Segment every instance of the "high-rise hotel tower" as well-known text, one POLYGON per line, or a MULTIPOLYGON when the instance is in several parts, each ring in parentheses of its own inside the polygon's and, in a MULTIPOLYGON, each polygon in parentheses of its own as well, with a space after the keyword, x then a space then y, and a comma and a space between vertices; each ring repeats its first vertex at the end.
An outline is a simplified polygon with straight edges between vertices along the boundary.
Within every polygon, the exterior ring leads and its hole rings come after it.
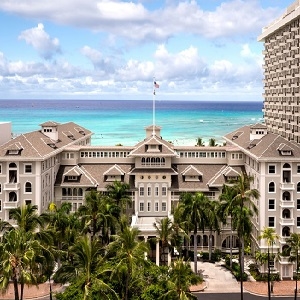
POLYGON ((279 134, 289 140, 300 143, 300 89, 299 85, 300 77, 300 47, 299 43, 300 39, 300 0, 298 0, 288 7, 283 15, 268 26, 263 29, 262 33, 258 38, 259 41, 263 41, 265 48, 263 52, 264 56, 264 116, 268 131, 279 134))

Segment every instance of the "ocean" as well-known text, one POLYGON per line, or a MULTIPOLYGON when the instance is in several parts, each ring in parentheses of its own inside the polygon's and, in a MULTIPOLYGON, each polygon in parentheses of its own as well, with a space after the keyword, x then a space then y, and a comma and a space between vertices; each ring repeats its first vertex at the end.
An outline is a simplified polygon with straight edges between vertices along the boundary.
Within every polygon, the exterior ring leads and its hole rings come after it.
MULTIPOLYGON (((92 139, 92 145, 113 145, 120 144, 128 146, 132 146, 145 138, 145 127, 153 124, 153 101, 109 100, 0 100, 0 122, 11 122, 14 135, 41 129, 39 125, 46 121, 55 121, 61 123, 72 121, 94 132, 92 139)), ((176 145, 194 145, 199 136, 206 142, 211 138, 215 138, 218 143, 222 143, 222 136, 244 125, 263 122, 262 101, 245 102, 184 101, 155 101, 155 124, 162 127, 161 134, 164 139, 172 142, 176 145)))

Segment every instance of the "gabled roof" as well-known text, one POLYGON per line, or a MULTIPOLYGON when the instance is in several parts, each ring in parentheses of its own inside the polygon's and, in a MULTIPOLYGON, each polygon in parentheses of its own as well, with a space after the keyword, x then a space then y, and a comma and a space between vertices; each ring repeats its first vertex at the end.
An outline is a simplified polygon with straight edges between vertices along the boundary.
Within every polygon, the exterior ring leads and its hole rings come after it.
POLYGON ((181 174, 184 176, 203 176, 203 173, 198 170, 195 166, 191 165, 189 165, 181 174))
MULTIPOLYGON (((172 184, 171 189, 173 190, 184 191, 193 191, 197 190, 200 191, 209 191, 210 185, 209 187, 209 183, 222 169, 223 171, 226 166, 225 164, 193 164, 192 166, 197 170, 201 170, 202 173, 203 171, 203 177, 202 175, 201 181, 186 181, 184 180, 184 176, 174 176, 172 179, 172 184)), ((182 164, 178 164, 177 166, 177 170, 178 174, 182 174, 189 166, 190 165, 182 164)), ((223 177, 223 181, 220 185, 221 187, 225 180, 223 177)))
POLYGON ((215 176, 211 178, 208 182, 208 186, 213 187, 222 187, 225 182, 225 177, 231 177, 238 176, 242 173, 243 169, 243 167, 241 166, 234 166, 236 167, 228 166, 224 166, 219 172, 215 174, 215 176))
POLYGON ((174 151, 173 146, 172 144, 154 135, 145 139, 145 140, 137 144, 134 149, 130 152, 130 156, 154 156, 152 155, 159 156, 177 156, 176 152, 174 151), (154 152, 146 152, 146 149, 145 151, 147 145, 157 145, 161 146, 161 150, 162 151, 153 153, 154 152))
POLYGON ((124 175, 125 173, 116 163, 115 165, 111 167, 106 171, 102 174, 105 175, 109 175, 113 176, 124 175))
POLYGON ((74 166, 74 167, 68 170, 66 170, 66 172, 62 175, 65 176, 78 176, 82 175, 83 172, 82 171, 79 166, 74 166))
POLYGON ((81 167, 77 165, 75 166, 60 166, 59 170, 57 174, 55 185, 59 185, 63 187, 66 186, 73 186, 94 187, 98 186, 98 183, 96 179, 86 170, 82 167, 81 167), (64 183, 65 176, 78 176, 78 181, 73 182, 69 181, 66 183, 64 183))
POLYGON ((300 160, 300 145, 292 141, 289 141, 281 136, 277 134, 269 132, 269 133, 261 137, 260 141, 253 147, 249 150, 250 136, 251 125, 246 126, 242 127, 237 131, 242 133, 237 138, 233 139, 231 138, 236 134, 237 130, 224 136, 224 139, 231 145, 235 146, 243 152, 258 159, 265 160, 277 160, 277 159, 281 160, 288 159, 288 157, 285 157, 280 154, 279 147, 283 147, 283 149, 287 149, 288 152, 290 147, 293 152, 293 159, 300 160))
MULTIPOLYGON (((58 138, 57 142, 48 137, 40 130, 22 134, 0 146, 0 157, 5 157, 7 150, 11 148, 15 148, 15 145, 21 145, 22 150, 16 159, 38 159, 45 158, 54 153, 61 151, 66 147, 70 146, 77 143, 81 140, 86 138, 75 129, 80 127, 78 125, 72 122, 61 124, 53 122, 46 122, 42 124, 52 124, 53 126, 57 126, 58 138), (76 139, 72 140, 66 136, 63 132, 70 132, 76 139)), ((84 129, 87 136, 93 135, 90 130, 84 129)))

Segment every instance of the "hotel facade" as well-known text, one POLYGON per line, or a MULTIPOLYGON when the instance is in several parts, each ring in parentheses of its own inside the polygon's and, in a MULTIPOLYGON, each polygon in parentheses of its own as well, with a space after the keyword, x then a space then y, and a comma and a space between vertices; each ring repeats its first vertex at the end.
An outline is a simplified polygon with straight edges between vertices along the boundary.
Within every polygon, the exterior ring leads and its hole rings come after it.
MULTIPOLYGON (((63 124, 50 121, 40 125, 40 129, 11 139, 11 123, 0 123, 0 219, 10 221, 9 209, 30 203, 38 206, 39 213, 46 210, 50 202, 60 203, 71 202, 73 212, 84 203, 86 193, 93 189, 105 191, 107 185, 117 180, 129 183, 133 206, 129 212, 132 219, 132 226, 139 228, 145 240, 150 239, 156 235, 153 223, 159 218, 172 217, 172 208, 176 206, 182 192, 201 192, 213 200, 218 200, 224 184, 235 178, 243 171, 254 178, 251 188, 257 188, 261 196, 256 202, 259 212, 253 220, 252 245, 253 255, 256 250, 267 251, 267 242, 258 238, 266 227, 274 228, 279 237, 273 247, 273 251, 282 253, 286 246, 286 241, 290 234, 300 230, 300 138, 299 123, 300 119, 299 66, 300 59, 299 40, 300 36, 299 21, 300 10, 299 1, 296 1, 283 16, 264 29, 259 39, 265 43, 264 115, 266 124, 256 124, 242 127, 224 137, 227 145, 212 147, 190 146, 176 146, 161 137, 161 128, 150 126, 145 129, 145 139, 133 146, 91 146, 92 132, 72 122, 63 124)), ((222 226, 220 234, 213 233, 213 247, 229 254, 229 242, 231 231, 230 226, 222 226)), ((282 279, 292 279, 295 265, 288 261, 288 257, 281 256, 278 261, 274 262, 273 272, 279 272, 282 279)), ((197 233, 197 245, 199 251, 208 251, 208 232, 197 233)), ((159 261, 159 244, 152 247, 152 257, 159 261)), ((234 236, 234 251, 237 252, 237 236, 234 236)))

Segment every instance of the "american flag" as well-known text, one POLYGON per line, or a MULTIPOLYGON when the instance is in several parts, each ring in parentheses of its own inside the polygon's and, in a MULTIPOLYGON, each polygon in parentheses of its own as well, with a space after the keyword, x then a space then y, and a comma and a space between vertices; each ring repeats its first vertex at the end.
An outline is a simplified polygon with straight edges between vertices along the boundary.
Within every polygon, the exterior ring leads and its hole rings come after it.
POLYGON ((159 84, 156 83, 156 81, 154 81, 154 86, 155 88, 159 88, 159 84))

